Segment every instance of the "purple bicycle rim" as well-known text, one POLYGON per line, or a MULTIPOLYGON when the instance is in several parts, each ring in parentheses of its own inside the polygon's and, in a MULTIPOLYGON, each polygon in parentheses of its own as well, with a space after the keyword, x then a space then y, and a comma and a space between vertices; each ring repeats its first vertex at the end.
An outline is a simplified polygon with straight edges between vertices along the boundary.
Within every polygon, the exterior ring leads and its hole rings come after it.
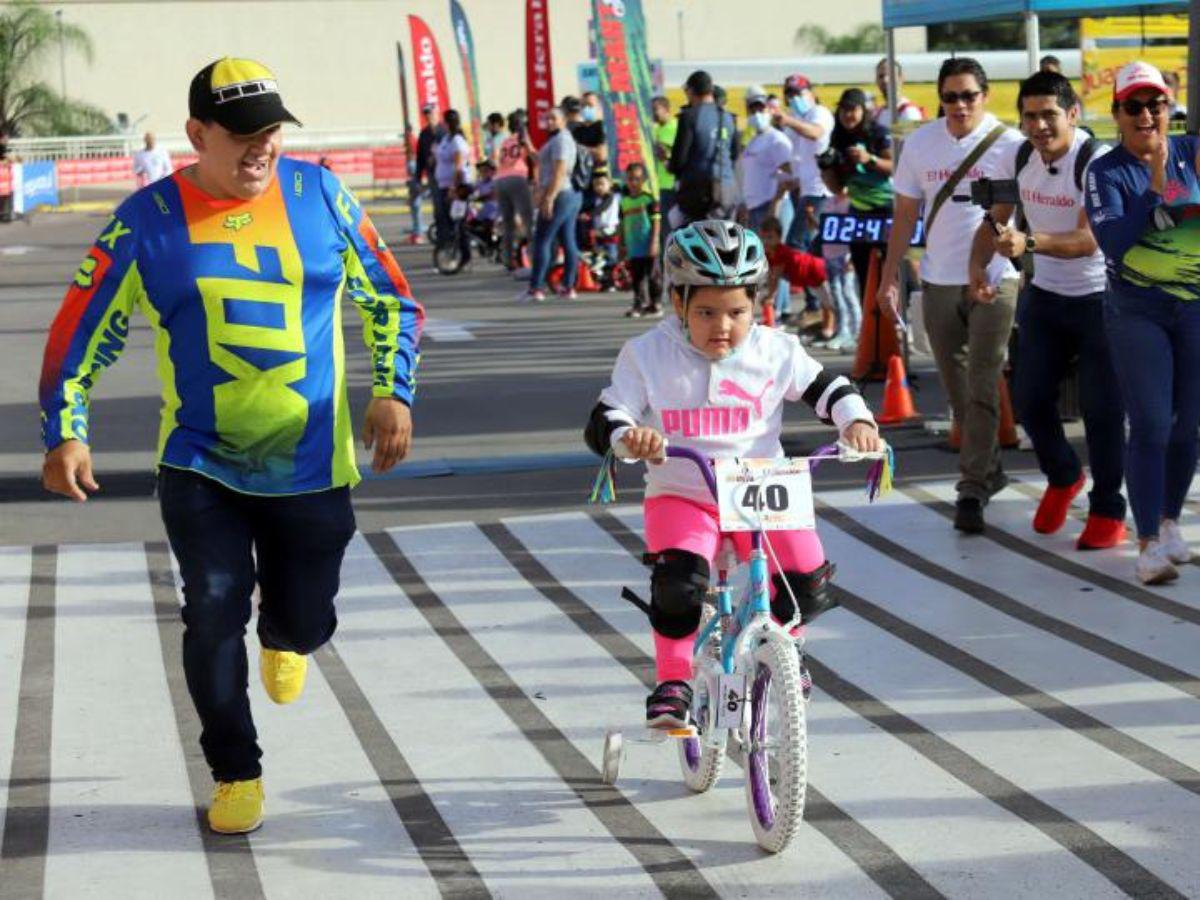
POLYGON ((686 738, 684 741, 684 750, 686 763, 690 771, 695 772, 698 770, 701 757, 700 742, 698 738, 686 738))
MULTIPOLYGON (((771 829, 775 821, 775 810, 770 788, 768 759, 766 751, 762 749, 752 751, 749 755, 747 776, 750 780, 756 816, 763 829, 771 829)), ((760 746, 766 737, 767 701, 770 685, 770 671, 766 666, 759 664, 752 691, 751 726, 751 740, 760 746)))

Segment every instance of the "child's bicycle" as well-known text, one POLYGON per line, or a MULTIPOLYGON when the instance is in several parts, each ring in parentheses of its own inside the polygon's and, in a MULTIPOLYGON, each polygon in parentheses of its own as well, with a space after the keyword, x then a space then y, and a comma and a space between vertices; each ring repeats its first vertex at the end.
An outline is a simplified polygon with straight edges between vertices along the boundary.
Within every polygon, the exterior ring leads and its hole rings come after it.
MULTIPOLYGON (((710 790, 720 778, 730 736, 741 751, 745 772, 745 793, 750 820, 759 845, 774 854, 787 848, 803 817, 807 782, 806 686, 800 682, 804 635, 792 636, 800 622, 799 603, 792 597, 796 615, 781 626, 772 619, 768 587, 769 531, 795 527, 796 515, 813 516, 808 473, 820 460, 833 458, 845 462, 875 459, 868 488, 870 498, 890 487, 892 456, 890 448, 867 455, 839 444, 821 448, 812 457, 777 460, 721 460, 721 490, 712 462, 690 450, 668 446, 666 456, 687 459, 696 464, 722 510, 722 529, 726 529, 726 511, 735 506, 751 536, 747 583, 736 607, 728 576, 738 562, 727 540, 716 560, 717 583, 710 589, 694 650, 690 725, 684 729, 668 730, 646 729, 644 736, 628 739, 633 743, 659 743, 675 739, 685 784, 696 793, 710 790)), ((616 783, 626 742, 620 731, 610 729, 605 740, 601 777, 608 784, 616 783)))

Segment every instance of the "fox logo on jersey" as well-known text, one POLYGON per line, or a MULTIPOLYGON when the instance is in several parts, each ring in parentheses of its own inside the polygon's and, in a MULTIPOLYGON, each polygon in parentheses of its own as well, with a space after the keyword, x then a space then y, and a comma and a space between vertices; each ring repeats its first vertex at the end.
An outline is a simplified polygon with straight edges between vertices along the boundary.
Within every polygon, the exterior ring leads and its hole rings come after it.
POLYGON ((233 215, 233 214, 226 216, 223 225, 226 229, 238 232, 243 228, 249 225, 254 221, 251 212, 246 212, 241 214, 233 215))

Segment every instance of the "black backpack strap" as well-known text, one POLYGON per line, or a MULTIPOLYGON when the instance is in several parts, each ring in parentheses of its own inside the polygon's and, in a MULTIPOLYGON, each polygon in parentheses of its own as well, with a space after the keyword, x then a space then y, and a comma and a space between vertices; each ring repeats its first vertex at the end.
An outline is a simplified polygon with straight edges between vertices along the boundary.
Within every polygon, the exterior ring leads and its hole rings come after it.
POLYGON ((1088 137, 1080 147, 1075 161, 1074 172, 1074 180, 1077 190, 1083 192, 1083 181, 1087 167, 1094 155, 1097 147, 1097 140, 1093 137, 1088 137))
POLYGON ((1016 156, 1014 177, 1018 177, 1029 161, 1032 155, 1034 148, 1033 144, 1028 140, 1025 140, 1018 149, 1016 156))

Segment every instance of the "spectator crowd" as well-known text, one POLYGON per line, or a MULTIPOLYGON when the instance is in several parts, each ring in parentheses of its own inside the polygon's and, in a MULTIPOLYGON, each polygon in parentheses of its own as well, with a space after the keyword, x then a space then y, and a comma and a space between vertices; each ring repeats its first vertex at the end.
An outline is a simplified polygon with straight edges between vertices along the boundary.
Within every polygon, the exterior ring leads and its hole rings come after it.
POLYGON ((901 66, 889 104, 889 64, 881 59, 874 72, 877 95, 852 87, 829 109, 803 73, 783 77, 780 95, 751 84, 736 112, 708 73, 696 70, 684 83, 685 106, 675 111, 666 97, 654 98, 651 159, 611 171, 603 100, 595 93, 566 97, 538 123, 547 138, 535 148, 523 111, 488 116, 483 158, 473 172, 458 113, 426 111, 412 153, 412 242, 426 239, 422 203, 432 198, 437 240, 454 240, 453 202, 472 195, 489 201, 505 268, 530 280, 518 299, 541 304, 554 293, 575 300, 581 277, 603 290, 631 289, 630 317, 662 316, 664 289, 660 260, 669 234, 687 223, 714 218, 733 219, 760 233, 770 265, 760 313, 766 325, 797 326, 807 344, 834 352, 855 353, 865 304, 877 304, 902 335, 923 326, 959 437, 960 478, 953 526, 967 535, 984 532, 987 502, 1008 483, 1000 454, 1001 380, 1011 378, 1016 411, 1047 482, 1032 522, 1037 533, 1052 534, 1066 526, 1070 504, 1088 485, 1088 473, 1063 431, 1060 385, 1077 383, 1091 478, 1087 519, 1076 541, 1080 551, 1117 546, 1126 541, 1127 495, 1139 549, 1135 576, 1148 585, 1173 581, 1191 554, 1178 523, 1196 470, 1200 409, 1200 237, 1200 143, 1191 136, 1168 136, 1168 122, 1181 111, 1178 78, 1139 61, 1120 70, 1113 85, 1112 114, 1119 136, 1113 147, 1096 140, 1083 124, 1080 99, 1053 56, 1020 85, 1014 129, 989 109, 988 73, 970 57, 946 59, 939 73, 937 118, 904 96, 901 66), (887 222, 868 239, 822 238, 822 215, 828 212, 887 222), (921 224, 923 249, 911 246, 921 224), (892 132, 903 122, 903 142, 892 132))

